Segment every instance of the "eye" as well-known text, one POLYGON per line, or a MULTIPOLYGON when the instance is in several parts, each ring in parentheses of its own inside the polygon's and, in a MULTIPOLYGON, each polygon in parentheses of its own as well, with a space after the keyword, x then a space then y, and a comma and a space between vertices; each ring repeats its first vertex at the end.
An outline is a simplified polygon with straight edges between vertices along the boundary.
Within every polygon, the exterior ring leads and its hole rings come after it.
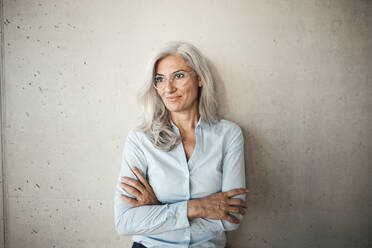
POLYGON ((182 73, 176 73, 175 76, 175 78, 179 78, 177 79, 182 78, 184 77, 184 74, 182 73))
POLYGON ((158 77, 154 77, 156 78, 154 79, 156 83, 159 83, 163 81, 163 77, 159 76, 156 76, 158 77))

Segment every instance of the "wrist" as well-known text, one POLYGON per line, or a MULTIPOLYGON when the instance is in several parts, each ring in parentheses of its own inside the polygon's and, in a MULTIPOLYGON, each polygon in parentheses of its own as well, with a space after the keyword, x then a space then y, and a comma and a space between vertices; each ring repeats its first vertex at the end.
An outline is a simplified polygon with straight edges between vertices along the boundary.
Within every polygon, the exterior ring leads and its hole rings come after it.
POLYGON ((204 216, 203 215, 203 210, 201 204, 201 200, 199 199, 195 199, 193 200, 189 200, 188 202, 187 215, 189 220, 190 220, 204 216))

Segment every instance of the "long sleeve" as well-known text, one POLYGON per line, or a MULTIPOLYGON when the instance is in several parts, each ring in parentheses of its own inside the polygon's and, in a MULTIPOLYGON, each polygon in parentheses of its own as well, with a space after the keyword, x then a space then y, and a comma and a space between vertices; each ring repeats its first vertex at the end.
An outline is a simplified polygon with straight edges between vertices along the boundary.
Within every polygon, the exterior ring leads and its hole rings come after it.
MULTIPOLYGON (((246 188, 245 179, 245 173, 244 150, 244 137, 241 130, 239 126, 236 125, 234 129, 232 138, 230 143, 227 147, 223 160, 222 187, 222 192, 228 191, 232 189, 241 188, 246 188)), ((195 218, 192 223, 192 228, 196 228, 194 229, 201 232, 226 231, 231 231, 237 229, 239 226, 239 224, 235 224, 225 220, 216 220, 205 218, 195 218)), ((243 215, 232 213, 230 214, 242 221, 243 215)), ((245 201, 246 198, 245 194, 232 197, 235 198, 239 198, 245 201)))
POLYGON ((114 202, 115 224, 116 230, 119 235, 145 235, 158 234, 164 232, 185 228, 190 226, 187 216, 187 201, 181 201, 170 204, 156 205, 148 205, 137 207, 135 207, 125 202, 120 198, 120 194, 122 194, 133 198, 134 197, 120 187, 121 177, 122 176, 130 177, 136 179, 136 177, 133 173, 130 168, 136 166, 146 177, 147 166, 147 162, 143 152, 142 152, 139 140, 135 132, 131 130, 128 134, 124 147, 120 172, 117 182, 114 202))

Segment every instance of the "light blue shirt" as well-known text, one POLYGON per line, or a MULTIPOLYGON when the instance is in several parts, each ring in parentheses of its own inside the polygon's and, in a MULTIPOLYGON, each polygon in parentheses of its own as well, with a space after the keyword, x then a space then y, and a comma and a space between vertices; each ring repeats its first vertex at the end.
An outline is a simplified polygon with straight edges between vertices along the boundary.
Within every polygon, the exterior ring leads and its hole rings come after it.
MULTIPOLYGON (((120 172, 117 182, 115 194, 114 205, 116 232, 120 235, 133 235, 132 240, 140 243, 149 248, 158 247, 225 247, 226 243, 225 231, 229 231, 237 229, 239 225, 223 220, 214 220, 206 218, 197 218, 189 221, 187 215, 187 208, 188 200, 207 197, 217 192, 223 192, 237 188, 245 188, 244 140, 241 128, 236 124, 227 120, 221 120, 216 124, 211 126, 201 117, 195 129, 196 144, 192 155, 188 162, 181 142, 174 150, 167 152, 155 148, 145 134, 133 129, 129 131, 124 147, 120 172), (134 197, 120 187, 121 176, 136 178, 130 168, 136 166, 146 177, 158 199, 164 205, 147 205, 135 207, 123 201, 119 196, 119 194, 134 197)), ((180 136, 178 127, 171 121, 172 129, 180 136)), ((245 201, 245 194, 234 197, 245 201)), ((241 220, 244 216, 237 214, 231 214, 241 220)))

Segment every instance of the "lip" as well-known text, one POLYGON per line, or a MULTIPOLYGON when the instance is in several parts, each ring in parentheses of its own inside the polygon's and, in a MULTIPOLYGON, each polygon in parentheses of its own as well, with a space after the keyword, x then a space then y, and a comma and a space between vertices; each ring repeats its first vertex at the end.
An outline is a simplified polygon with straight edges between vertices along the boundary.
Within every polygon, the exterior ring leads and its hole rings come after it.
POLYGON ((167 97, 167 100, 172 101, 176 101, 181 97, 179 96, 174 96, 172 97, 167 97))

